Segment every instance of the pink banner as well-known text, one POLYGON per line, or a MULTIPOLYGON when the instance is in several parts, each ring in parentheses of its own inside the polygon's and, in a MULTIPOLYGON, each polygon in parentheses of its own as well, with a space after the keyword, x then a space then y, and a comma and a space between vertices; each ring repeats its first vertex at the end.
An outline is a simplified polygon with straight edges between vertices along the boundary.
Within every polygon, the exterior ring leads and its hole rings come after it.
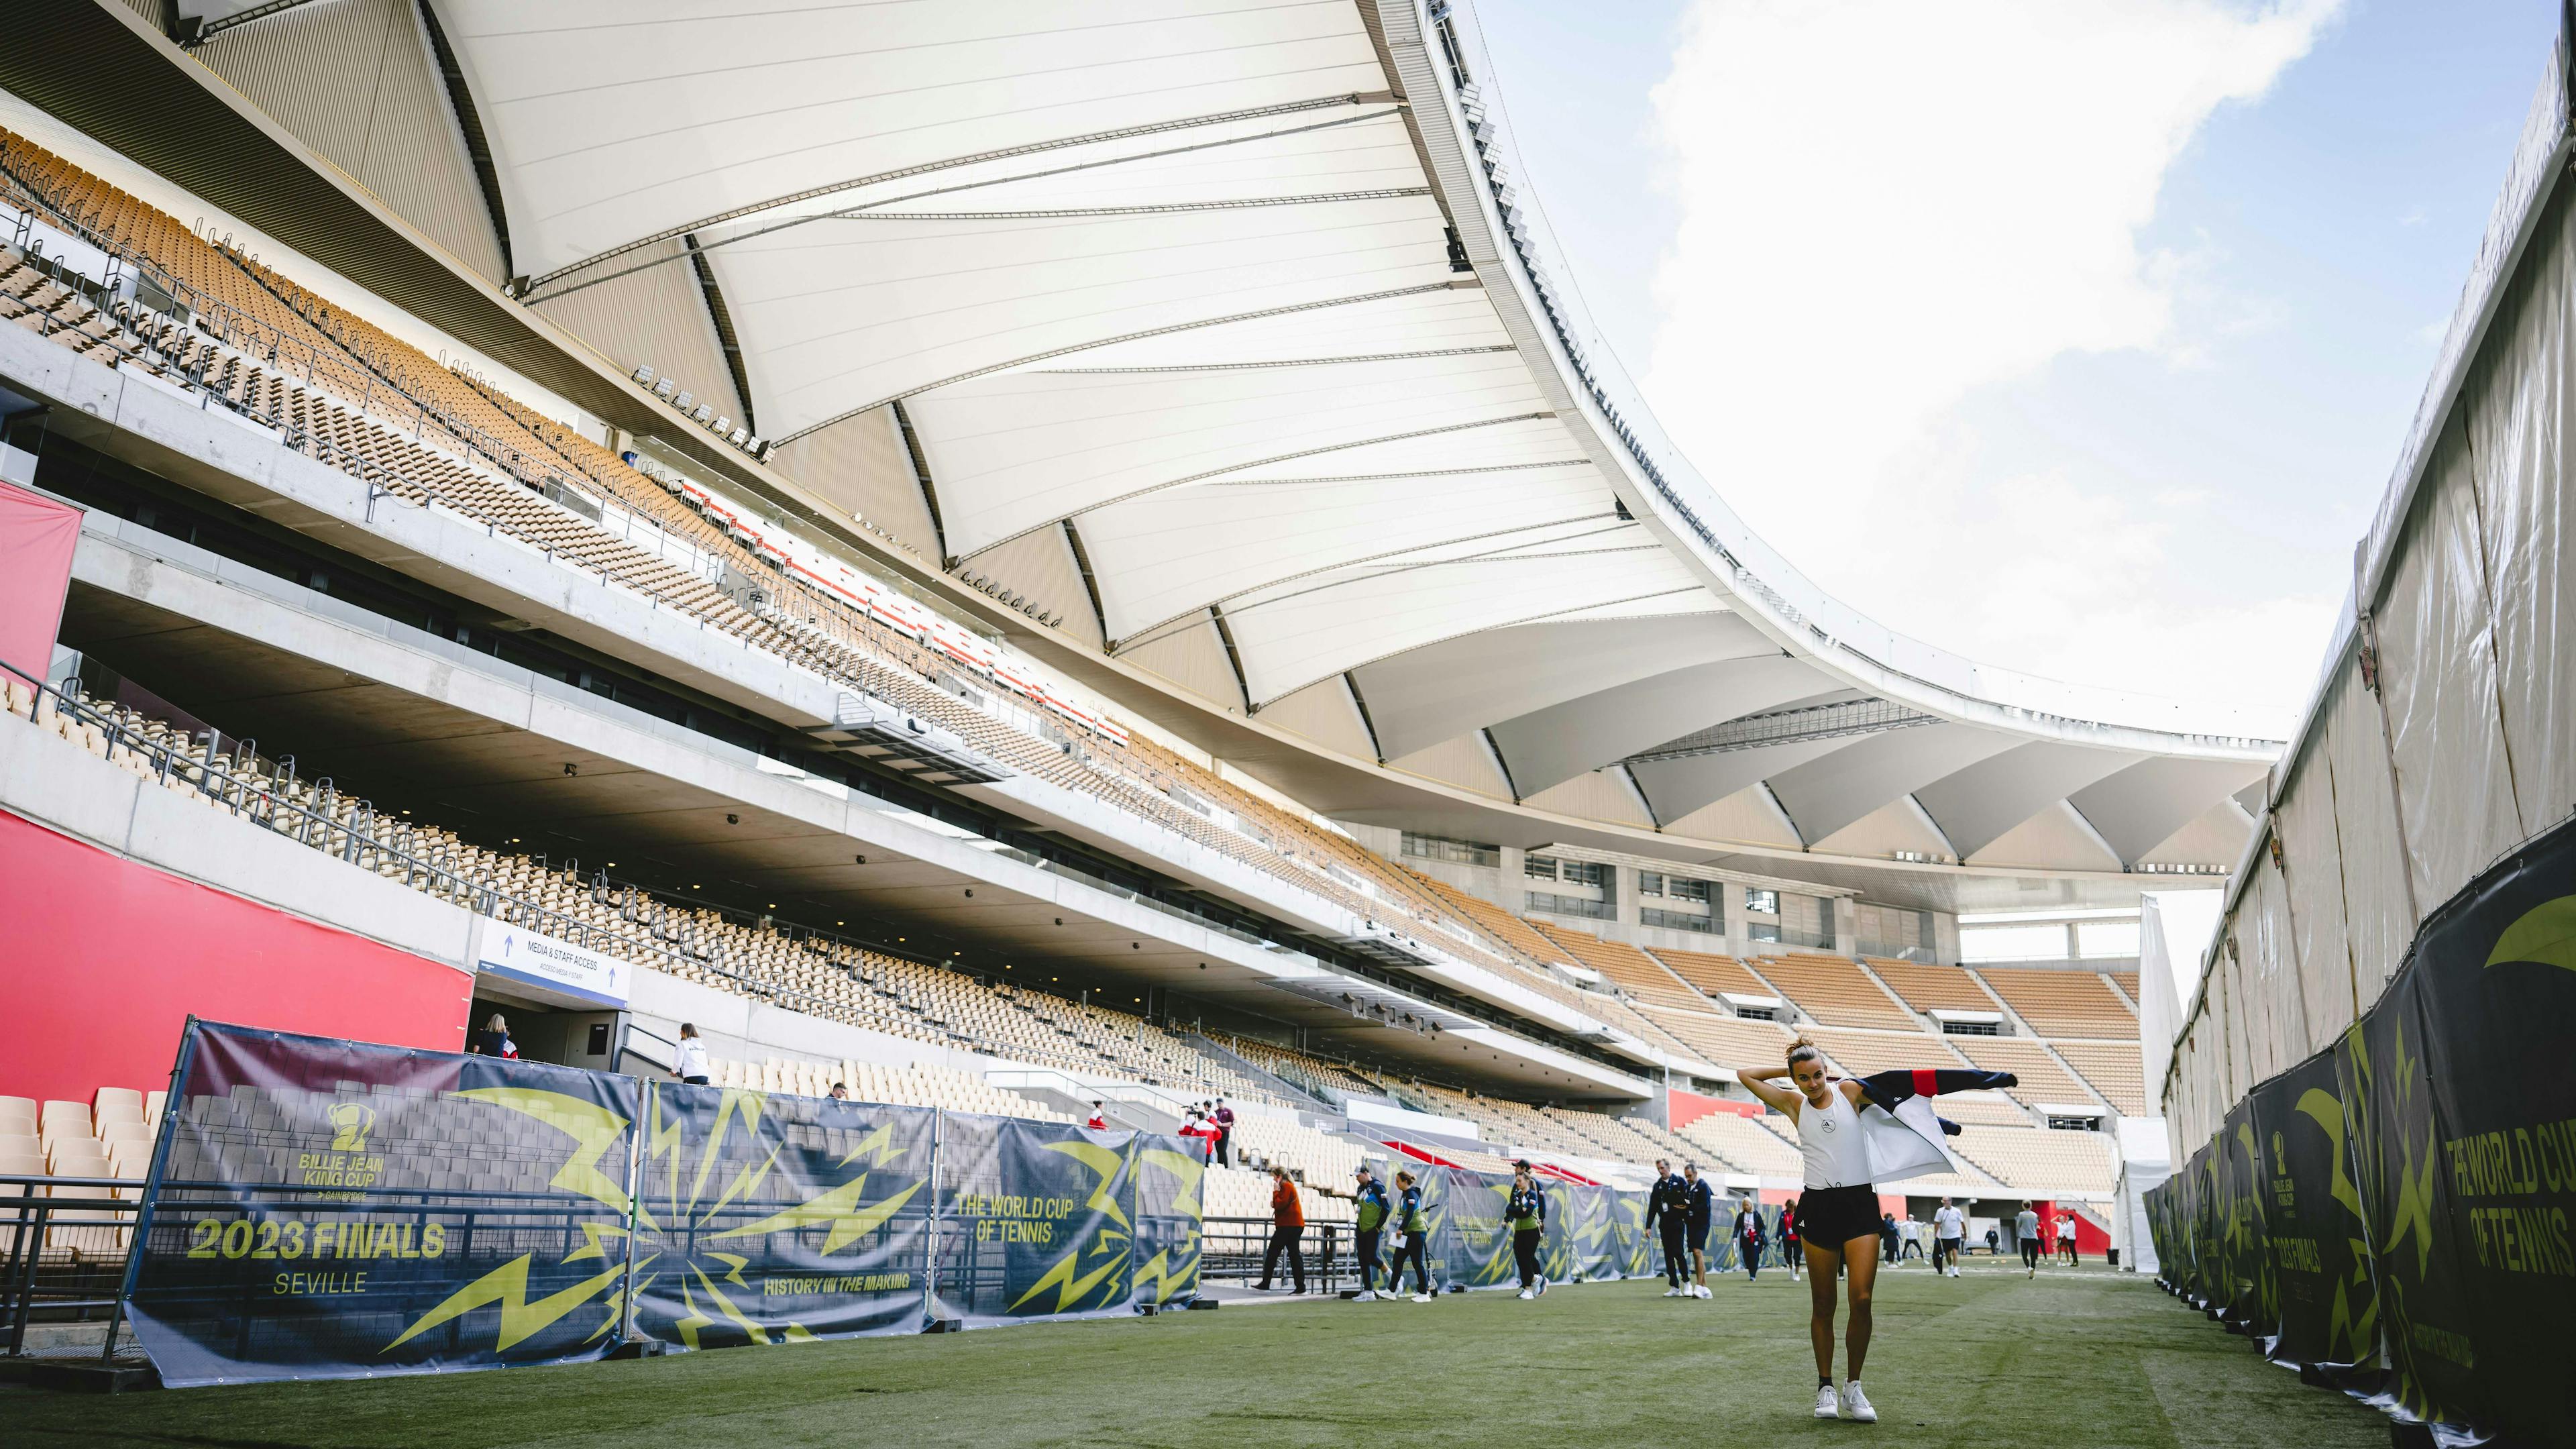
POLYGON ((44 677, 58 633, 82 516, 80 510, 7 483, 0 483, 0 660, 33 679, 44 677))

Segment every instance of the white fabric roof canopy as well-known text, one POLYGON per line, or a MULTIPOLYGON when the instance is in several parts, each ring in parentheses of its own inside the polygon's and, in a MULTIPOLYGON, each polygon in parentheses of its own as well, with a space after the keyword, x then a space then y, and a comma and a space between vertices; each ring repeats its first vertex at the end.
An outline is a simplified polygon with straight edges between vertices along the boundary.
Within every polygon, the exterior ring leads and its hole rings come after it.
MULTIPOLYGON (((1529 690, 1389 691, 1388 736, 1481 730, 1551 784, 1698 728, 1848 686, 1831 649, 1794 634, 1785 649, 1741 618, 1731 566, 1638 515, 1643 492, 1598 421, 1562 410, 1582 390, 1541 346, 1511 262, 1466 265, 1457 227, 1488 237, 1491 198, 1458 194, 1474 158, 1440 160, 1420 114, 1448 97, 1403 97, 1371 31, 1414 33, 1410 0, 1155 0, 1109 7, 1060 0, 789 5, 563 0, 539 10, 495 0, 434 0, 463 59, 502 182, 513 249, 539 300, 655 262, 646 244, 688 235, 726 300, 760 433, 781 440, 901 399, 934 482, 945 551, 961 562, 1035 531, 1073 526, 1090 562, 1113 653, 1220 616, 1254 708, 1347 673, 1481 660, 1529 674, 1529 690), (1582 651, 1615 628, 1622 640, 1615 670, 1582 651), (1457 647, 1483 635, 1514 642, 1486 654, 1457 647)), ((1816 818, 1837 826, 2031 738, 1988 719, 1872 746, 1831 740, 1639 767, 1631 779, 1664 819, 1776 775, 1816 818)), ((2049 777, 2110 796, 2134 753, 2086 763, 2048 755, 2049 777)), ((2203 809, 2242 768, 2180 774, 2203 809)), ((2010 829, 1995 807, 1957 805, 1980 841, 2010 829)))

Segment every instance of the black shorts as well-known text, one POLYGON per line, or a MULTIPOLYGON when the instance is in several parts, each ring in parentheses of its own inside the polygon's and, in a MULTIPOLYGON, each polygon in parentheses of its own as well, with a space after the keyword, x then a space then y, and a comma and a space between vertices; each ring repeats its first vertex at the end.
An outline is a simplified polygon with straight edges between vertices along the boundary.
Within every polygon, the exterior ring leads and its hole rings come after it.
POLYGON ((1705 1252, 1711 1225, 1704 1221, 1690 1222, 1686 1227, 1687 1246, 1691 1252, 1705 1252))
POLYGON ((1870 1238, 1874 1248, 1881 1229, 1880 1210, 1874 1185, 1865 1184, 1841 1187, 1805 1189, 1799 1201, 1799 1237, 1826 1249, 1840 1251, 1853 1238, 1870 1238))

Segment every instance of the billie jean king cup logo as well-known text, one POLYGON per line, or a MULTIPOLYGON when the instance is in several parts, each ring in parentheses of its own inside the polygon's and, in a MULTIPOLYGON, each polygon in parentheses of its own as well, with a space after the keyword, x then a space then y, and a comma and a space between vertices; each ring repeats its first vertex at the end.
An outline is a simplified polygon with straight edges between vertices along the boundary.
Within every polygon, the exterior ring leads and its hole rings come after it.
POLYGON ((358 1102, 342 1102, 329 1109, 327 1119, 334 1131, 331 1150, 336 1153, 362 1153, 366 1151, 368 1138, 376 1121, 376 1113, 373 1108, 358 1102))

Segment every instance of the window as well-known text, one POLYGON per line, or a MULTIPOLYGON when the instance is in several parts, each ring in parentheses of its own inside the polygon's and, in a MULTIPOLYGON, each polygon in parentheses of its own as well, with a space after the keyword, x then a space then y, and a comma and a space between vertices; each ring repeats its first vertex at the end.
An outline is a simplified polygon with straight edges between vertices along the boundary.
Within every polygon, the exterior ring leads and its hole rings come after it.
POLYGON ((1568 883, 1606 888, 1610 884, 1612 867, 1600 862, 1576 861, 1563 861, 1558 864, 1559 878, 1568 883))
POLYGON ((1746 929, 1747 938, 1753 941, 1770 942, 1778 942, 1781 938, 1779 926, 1775 923, 1748 923, 1746 929))
POLYGON ((1718 923, 1709 915, 1691 912, 1675 911, 1654 907, 1644 907, 1640 913, 1640 920, 1643 925, 1703 933, 1716 933, 1719 929, 1718 923))
POLYGON ((2134 920, 2122 921, 2083 921, 2077 925, 2077 939, 2080 955, 2086 959, 2135 957, 2139 951, 2140 924, 2134 920))
POLYGON ((1554 858, 1537 855, 1525 856, 1524 869, 1526 878, 1553 880, 1558 879, 1558 863, 1554 858))
MULTIPOLYGON (((1773 890, 1747 887, 1744 894, 1744 910, 1752 914, 1778 915, 1779 911, 1778 893, 1773 890)), ((1776 930, 1772 936, 1757 936, 1753 938, 1777 940, 1776 930)))
POLYGON ((1943 1034, 1966 1036, 2001 1036, 2000 1023, 1971 1021, 1945 1020, 1941 1022, 1943 1034))
POLYGON ((2046 1125, 2052 1130, 2093 1131, 2098 1130, 2098 1119, 2093 1117, 2059 1116, 2050 1116, 2046 1125))
POLYGON ((1487 867, 1500 867, 1500 848, 1494 845, 1404 832, 1401 839, 1401 853, 1407 857, 1487 867))
POLYGON ((1663 896, 1665 892, 1665 877, 1658 873, 1641 870, 1638 875, 1638 888, 1640 896, 1663 896))
POLYGON ((1715 888, 1712 882, 1698 880, 1676 879, 1669 882, 1667 893, 1673 899, 1698 903, 1702 905, 1712 905, 1715 900, 1715 888))
POLYGON ((1777 1012, 1775 1008, 1761 1007, 1738 1007, 1735 1014, 1741 1019, 1765 1021, 1777 1021, 1777 1012))
POLYGON ((1617 914, 1616 903, 1584 897, 1568 896, 1542 892, 1526 892, 1526 909, 1548 913, 1596 919, 1615 919, 1617 914))

